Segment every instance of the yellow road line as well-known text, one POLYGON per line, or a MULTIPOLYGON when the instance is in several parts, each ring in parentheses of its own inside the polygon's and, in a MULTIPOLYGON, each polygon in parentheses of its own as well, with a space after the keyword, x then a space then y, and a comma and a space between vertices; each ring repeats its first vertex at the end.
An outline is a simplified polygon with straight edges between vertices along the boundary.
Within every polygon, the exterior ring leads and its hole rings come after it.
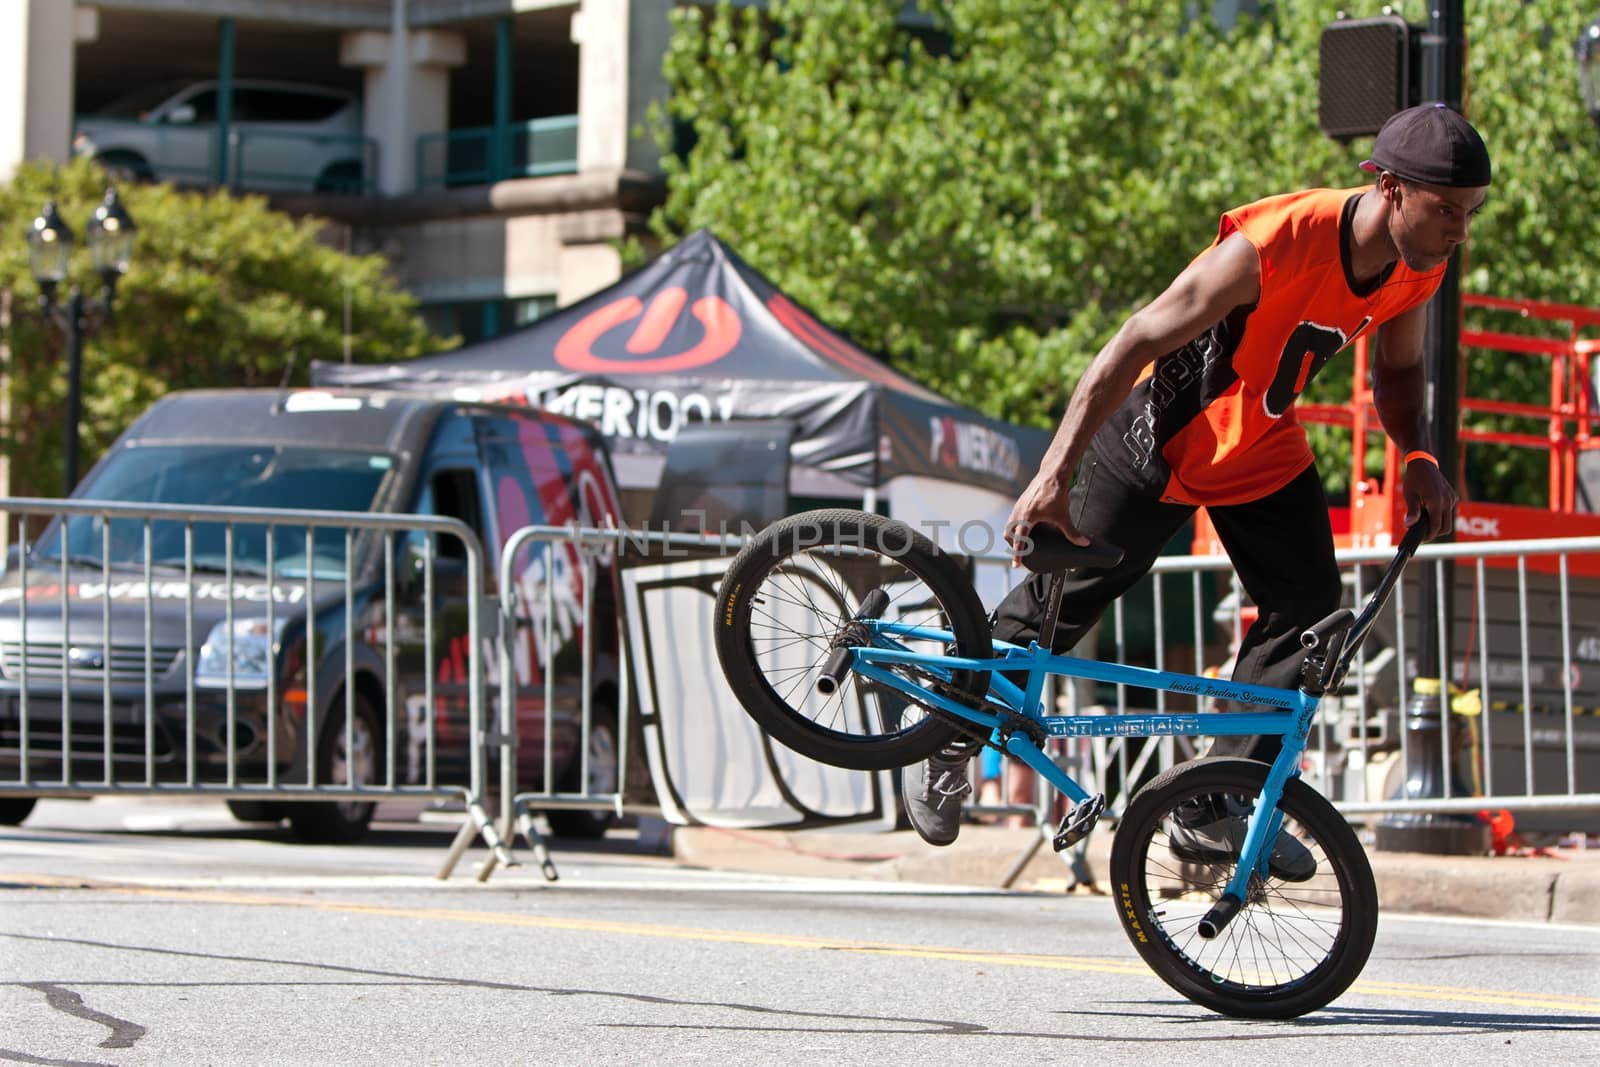
MULTIPOLYGON (((434 908, 402 907, 299 897, 295 898, 212 890, 182 890, 87 881, 43 875, 10 875, 4 881, 41 887, 82 888, 175 901, 259 907, 285 907, 338 913, 495 926, 575 931, 711 943, 725 943, 816 951, 837 951, 905 958, 930 959, 1001 966, 1154 977, 1142 960, 1004 953, 829 938, 604 920, 434 908)), ((1359 979, 1349 991, 1360 995, 1551 1010, 1600 1015, 1600 997, 1414 984, 1359 979)))

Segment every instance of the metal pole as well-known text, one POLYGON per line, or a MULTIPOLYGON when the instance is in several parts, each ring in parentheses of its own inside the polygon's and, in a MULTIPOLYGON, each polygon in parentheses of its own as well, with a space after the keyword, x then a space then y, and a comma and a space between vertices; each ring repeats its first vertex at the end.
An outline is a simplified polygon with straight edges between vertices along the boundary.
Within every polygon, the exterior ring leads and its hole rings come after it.
MULTIPOLYGON (((0 435, 9 436, 12 432, 11 421, 11 358, 9 342, 11 327, 12 291, 8 288, 0 286, 0 435)), ((9 456, 0 455, 0 497, 11 497, 11 462, 9 456)), ((10 521, 8 516, 0 519, 0 553, 7 553, 11 544, 10 521)), ((19 541, 22 532, 19 528, 19 541)))
POLYGON ((81 290, 75 287, 68 302, 63 327, 66 333, 68 361, 64 448, 64 496, 70 496, 78 480, 79 430, 81 415, 81 377, 84 324, 84 302, 81 290))
POLYGON ((214 146, 213 175, 215 186, 226 186, 239 176, 234 170, 232 157, 233 91, 235 56, 235 23, 233 18, 225 16, 219 20, 218 67, 216 86, 216 142, 214 146))
MULTIPOLYGON (((1391 798, 1420 799, 1463 795, 1468 791, 1455 780, 1452 758, 1448 651, 1453 610, 1454 566, 1448 561, 1422 566, 1419 584, 1420 622, 1412 696, 1406 708, 1407 758, 1405 782, 1391 798)), ((1442 283, 1428 306, 1425 345, 1430 387, 1429 420, 1433 433, 1432 448, 1442 471, 1459 489, 1460 295, 1461 255, 1459 249, 1449 260, 1442 283)), ((1430 9, 1429 31, 1422 41, 1422 102, 1442 102, 1459 111, 1463 99, 1465 26, 1462 0, 1437 0, 1430 9)), ((1376 827, 1376 847, 1381 850, 1457 854, 1486 853, 1490 844, 1489 828, 1472 817, 1401 814, 1383 819, 1376 827)))
POLYGON ((491 155, 491 181, 498 182, 511 176, 513 156, 510 133, 512 101, 513 57, 512 16, 500 16, 496 22, 493 129, 493 145, 491 155))

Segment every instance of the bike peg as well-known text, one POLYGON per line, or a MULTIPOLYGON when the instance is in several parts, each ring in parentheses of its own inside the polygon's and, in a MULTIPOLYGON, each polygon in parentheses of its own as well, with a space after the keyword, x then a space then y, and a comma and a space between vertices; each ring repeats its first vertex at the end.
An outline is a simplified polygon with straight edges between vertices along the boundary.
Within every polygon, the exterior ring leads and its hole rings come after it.
POLYGON ((849 671, 852 659, 850 651, 851 646, 863 646, 871 643, 871 631, 863 625, 864 621, 878 618, 889 605, 889 597, 882 588, 874 588, 864 598, 855 616, 838 634, 832 644, 830 653, 814 685, 818 694, 828 698, 837 692, 849 671))
POLYGON ((1075 568, 1109 569, 1122 562, 1123 552, 1119 547, 1092 539, 1089 545, 1081 546, 1067 539, 1063 533, 1051 526, 1035 525, 1026 535, 1032 544, 1032 549, 1020 558, 1025 567, 1037 573, 1051 574, 1075 568))
POLYGON ((1209 940, 1216 939, 1243 907, 1243 903, 1238 897, 1225 892, 1197 925, 1197 931, 1202 938, 1209 940))
POLYGON ((1309 650, 1325 647, 1332 638, 1350 628, 1355 623, 1355 614, 1349 609, 1341 608, 1319 622, 1303 631, 1300 637, 1300 642, 1303 647, 1309 650))

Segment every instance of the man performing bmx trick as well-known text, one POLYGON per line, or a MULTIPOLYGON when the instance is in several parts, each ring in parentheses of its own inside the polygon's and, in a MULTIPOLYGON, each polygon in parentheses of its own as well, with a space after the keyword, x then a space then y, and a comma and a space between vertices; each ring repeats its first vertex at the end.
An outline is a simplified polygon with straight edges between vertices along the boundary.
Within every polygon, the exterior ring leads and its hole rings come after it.
MULTIPOLYGON (((1033 639, 1064 652, 1139 578, 1198 507, 1204 507, 1259 614, 1238 648, 1234 680, 1289 689, 1296 685, 1304 653, 1298 635, 1339 607, 1341 589, 1326 498, 1293 402, 1330 358, 1361 335, 1373 336, 1372 389, 1381 424, 1405 457, 1403 484, 1407 526, 1425 516, 1430 540, 1453 530, 1457 496, 1428 448, 1423 344, 1426 306, 1486 196, 1492 165, 1481 137, 1463 117, 1443 105, 1425 105, 1395 114, 1380 131, 1364 168, 1377 174, 1371 186, 1340 190, 1316 189, 1272 197, 1223 213, 1215 240, 1155 300, 1132 315, 1084 371, 1040 469, 1011 511, 1007 538, 1013 545, 1035 525, 1054 526, 1080 545, 1092 537, 1123 549, 1119 566, 1069 573, 1055 634, 1038 635, 1048 577, 1037 574, 1008 593, 995 612, 993 636, 1024 647, 1033 639)), ((968 763, 979 742, 960 742, 904 773, 903 798, 910 824, 931 844, 947 845, 958 836, 968 763)), ((1243 835, 1243 812, 1196 812, 1173 832, 1173 852, 1185 861, 1220 862, 1236 857, 1243 835)), ((1301 882, 1315 874, 1313 857, 1289 835, 1279 835, 1270 862, 1277 877, 1301 882)), ((1226 737, 1215 740, 1209 754, 1274 759, 1279 738, 1226 737)))

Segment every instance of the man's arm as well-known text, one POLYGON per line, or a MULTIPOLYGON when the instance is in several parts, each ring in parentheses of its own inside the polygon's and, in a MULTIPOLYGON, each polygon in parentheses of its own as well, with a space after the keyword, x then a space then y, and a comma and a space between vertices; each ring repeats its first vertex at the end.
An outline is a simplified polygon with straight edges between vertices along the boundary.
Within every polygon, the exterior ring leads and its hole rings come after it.
MULTIPOLYGON (((1404 455, 1416 451, 1428 451, 1430 446, 1426 410, 1427 381, 1424 354, 1426 305, 1419 305, 1377 327, 1371 373, 1374 402, 1384 429, 1404 455)), ((1421 510, 1428 512, 1428 540, 1448 535, 1454 528, 1458 497, 1444 473, 1434 464, 1419 458, 1406 463, 1401 486, 1406 505, 1405 526, 1414 525, 1421 510)))
POLYGON ((1075 388, 1062 421, 1033 480, 1016 503, 1007 526, 1008 541, 1040 521, 1058 528, 1076 543, 1088 543, 1073 527, 1068 507, 1068 493, 1074 472, 1093 436, 1128 396, 1143 369, 1158 357, 1182 347, 1226 317, 1235 308, 1255 303, 1259 298, 1259 260, 1255 248, 1242 236, 1234 233, 1182 271, 1159 297, 1133 314, 1091 362, 1075 388))

